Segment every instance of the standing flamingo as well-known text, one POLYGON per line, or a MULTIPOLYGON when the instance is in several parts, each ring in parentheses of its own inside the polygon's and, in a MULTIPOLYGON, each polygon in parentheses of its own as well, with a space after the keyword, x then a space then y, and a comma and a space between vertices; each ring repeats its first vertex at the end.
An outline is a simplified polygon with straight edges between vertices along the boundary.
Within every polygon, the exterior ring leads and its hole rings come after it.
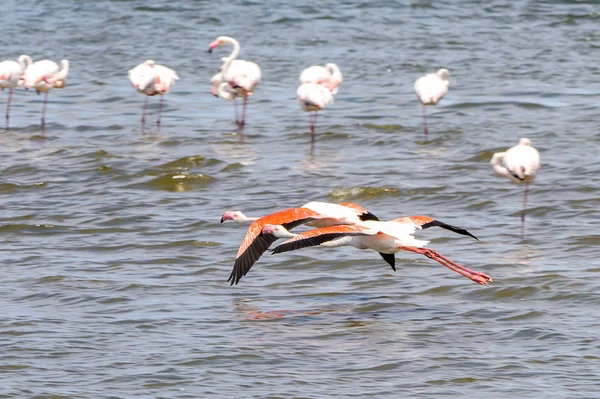
POLYGON ((26 68, 32 64, 32 59, 27 55, 20 55, 17 61, 9 60, 0 62, 0 89, 3 90, 7 87, 9 89, 5 116, 6 128, 7 130, 9 126, 9 114, 12 96, 14 88, 22 84, 23 82, 21 78, 26 68))
POLYGON ((315 83, 323 85, 329 89, 333 95, 336 95, 338 91, 337 87, 343 80, 342 74, 338 66, 332 63, 327 63, 325 67, 319 66, 312 66, 303 70, 300 75, 300 83, 315 83))
POLYGON ((160 126, 161 113, 164 99, 164 94, 168 93, 170 89, 179 78, 173 69, 157 64, 152 60, 147 60, 128 71, 128 77, 131 84, 139 93, 146 95, 141 120, 142 127, 145 123, 145 119, 147 110, 148 96, 162 95, 159 107, 159 111, 157 121, 157 126, 160 126))
MULTIPOLYGON (((366 221, 358 225, 338 225, 314 229, 297 234, 290 233, 282 226, 265 225, 261 233, 279 238, 291 238, 273 249, 273 254, 314 246, 334 247, 343 246, 352 246, 359 249, 370 249, 379 252, 395 271, 395 262, 394 253, 401 251, 408 251, 421 254, 436 261, 444 266, 477 283, 486 286, 492 281, 491 277, 479 272, 471 270, 447 258, 430 248, 424 248, 429 242, 415 239, 414 234, 417 227, 414 220, 405 217, 385 222, 379 221, 366 221)), ((434 220, 426 217, 418 217, 424 220, 434 220)))
POLYGON ((211 53, 214 48, 227 45, 232 45, 233 49, 229 56, 221 59, 225 62, 221 66, 222 81, 227 82, 237 93, 236 97, 244 98, 241 118, 237 124, 241 129, 245 124, 245 117, 248 97, 252 95, 257 85, 261 79, 261 69, 256 63, 237 59, 240 51, 240 46, 238 41, 230 37, 224 36, 219 36, 216 40, 210 43, 208 52, 211 53))
POLYGON ((417 96, 422 105, 424 123, 425 137, 427 140, 428 134, 428 130, 426 114, 426 105, 435 105, 444 97, 448 90, 449 84, 449 71, 446 69, 439 69, 436 73, 428 74, 417 79, 414 86, 417 96))
POLYGON ((309 123, 311 131, 311 141, 314 142, 317 117, 317 113, 326 106, 333 103, 334 99, 332 92, 326 86, 315 83, 302 83, 297 90, 297 99, 303 111, 310 112, 309 117, 309 123))
POLYGON ((517 183, 525 183, 524 191, 523 210, 521 216, 522 225, 521 229, 522 237, 524 233, 525 216, 527 205, 527 198, 529 187, 529 182, 533 181, 540 166, 540 156, 538 150, 531 146, 531 141, 527 138, 521 138, 518 145, 512 147, 505 152, 494 153, 490 162, 497 174, 504 176, 517 183))
POLYGON ((65 59, 60 61, 60 66, 54 62, 49 60, 37 61, 27 66, 22 77, 25 89, 34 88, 37 93, 44 92, 44 99, 41 120, 42 131, 45 126, 45 116, 48 93, 52 88, 64 88, 66 84, 66 79, 69 72, 69 61, 65 59))

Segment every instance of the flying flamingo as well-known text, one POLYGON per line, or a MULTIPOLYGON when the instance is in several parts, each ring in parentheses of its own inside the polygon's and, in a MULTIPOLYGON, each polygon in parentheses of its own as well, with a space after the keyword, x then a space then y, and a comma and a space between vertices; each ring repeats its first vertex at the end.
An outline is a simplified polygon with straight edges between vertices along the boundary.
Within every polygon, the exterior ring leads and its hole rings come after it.
MULTIPOLYGON (((299 208, 292 208, 259 218, 246 216, 241 211, 229 211, 224 213, 221 219, 221 223, 227 220, 231 220, 239 224, 245 224, 252 223, 239 249, 233 269, 228 280, 232 284, 237 284, 242 277, 246 275, 252 266, 278 237, 268 234, 261 233, 264 226, 268 224, 275 225, 281 225, 288 230, 301 224, 305 224, 314 227, 324 227, 338 225, 353 225, 362 224, 367 221, 379 221, 376 216, 358 204, 352 203, 345 203, 337 204, 318 202, 310 202, 299 208)), ((464 235, 477 238, 464 229, 429 218, 417 216, 401 218, 408 225, 412 225, 414 229, 420 228, 439 227, 464 235)), ((394 259, 381 252, 384 259, 394 268, 394 259)))
POLYGON ((233 49, 229 56, 222 58, 223 63, 220 68, 222 81, 227 82, 237 93, 237 97, 244 98, 241 119, 235 123, 242 129, 245 124, 245 117, 248 97, 252 95, 257 85, 261 79, 261 69, 256 63, 237 59, 240 51, 240 46, 238 41, 230 37, 224 36, 219 36, 216 40, 210 43, 208 52, 211 53, 214 48, 227 45, 232 45, 233 49))
POLYGON ((505 152, 494 153, 490 162, 497 174, 504 176, 517 183, 525 183, 523 206, 523 211, 521 215, 522 227, 521 231, 523 236, 524 231, 525 215, 527 204, 527 199, 530 181, 534 180, 537 172, 540 167, 540 156, 538 150, 531 146, 531 141, 527 138, 521 138, 518 145, 512 147, 505 152))
POLYGON ((7 87, 9 89, 7 102, 5 119, 6 121, 6 130, 9 126, 9 114, 11 101, 14 88, 22 84, 23 82, 21 77, 28 66, 32 64, 32 59, 27 55, 20 55, 17 61, 9 60, 0 62, 0 89, 3 90, 7 87))
POLYGON ((147 60, 128 71, 128 77, 131 84, 139 93, 146 95, 141 120, 142 127, 145 123, 145 119, 147 110, 148 96, 162 95, 159 105, 159 109, 157 121, 157 126, 160 126, 161 115, 164 98, 164 94, 168 93, 172 87, 179 78, 174 70, 164 66, 156 64, 153 60, 147 60))
POLYGON ((45 126, 45 116, 48 93, 52 88, 64 88, 66 84, 66 79, 69 72, 69 61, 65 59, 60 61, 60 66, 54 62, 49 60, 37 61, 27 66, 22 77, 25 89, 34 88, 37 93, 44 92, 44 99, 41 120, 42 131, 45 126))
POLYGON ((329 89, 333 95, 337 94, 338 90, 337 88, 343 79, 342 73, 337 65, 329 62, 325 67, 319 66, 312 66, 303 70, 300 75, 300 83, 315 83, 323 85, 329 89))
POLYGON ((417 79, 414 86, 417 96, 422 105, 424 123, 425 137, 427 140, 428 134, 428 130, 426 114, 426 105, 435 105, 444 97, 448 90, 449 84, 449 71, 446 69, 439 69, 436 73, 428 74, 417 79))
POLYGON ((291 208, 258 218, 251 218, 238 211, 229 211, 224 213, 221 219, 221 223, 227 220, 232 220, 241 224, 251 223, 244 239, 238 251, 232 272, 228 280, 232 284, 237 284, 242 277, 246 275, 252 266, 277 238, 275 236, 261 234, 262 228, 267 224, 283 225, 288 230, 302 224, 306 224, 315 227, 320 227, 341 224, 355 224, 367 220, 378 220, 378 218, 360 205, 352 203, 337 204, 318 202, 310 202, 298 208, 291 208))
POLYGON ((326 106, 333 103, 334 99, 332 93, 326 86, 315 83, 302 83, 297 90, 297 96, 298 102, 304 112, 310 112, 309 117, 309 121, 311 132, 311 141, 314 142, 317 117, 317 113, 326 106))
POLYGON ((414 232, 418 228, 418 224, 431 218, 421 216, 414 220, 410 217, 405 217, 384 222, 380 221, 366 221, 358 225, 341 225, 319 228, 296 234, 291 233, 283 226, 265 225, 262 230, 263 235, 274 236, 278 238, 291 238, 274 248, 273 253, 279 253, 314 246, 336 247, 341 246, 352 246, 359 249, 371 249, 379 252, 395 271, 395 262, 394 253, 401 251, 408 251, 421 254, 436 261, 444 266, 477 283, 486 286, 492 281, 491 277, 479 272, 471 270, 447 258, 430 248, 424 248, 429 242, 415 239, 414 232))

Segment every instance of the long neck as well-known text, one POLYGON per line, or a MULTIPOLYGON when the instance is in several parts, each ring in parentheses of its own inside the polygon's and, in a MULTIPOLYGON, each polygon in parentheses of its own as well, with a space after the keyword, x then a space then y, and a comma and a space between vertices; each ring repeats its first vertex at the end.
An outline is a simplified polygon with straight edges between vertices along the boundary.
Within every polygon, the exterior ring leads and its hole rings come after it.
POLYGON ((21 69, 21 73, 23 73, 28 66, 32 64, 32 59, 30 56, 26 55, 21 55, 20 57, 19 55, 18 61, 21 69))
POLYGON ((510 177, 511 175, 508 170, 502 165, 502 161, 505 155, 505 152, 500 152, 502 153, 497 153, 493 154, 490 164, 492 165, 496 173, 500 175, 510 177))
MULTIPOLYGON (((218 85, 217 90, 217 92, 218 96, 224 99, 229 100, 233 100, 235 97, 235 91, 232 90, 230 84, 227 82, 222 82, 218 85)), ((243 220, 244 223, 248 221, 253 221, 259 218, 250 217, 246 217, 243 220)))
POLYGON ((225 74, 233 61, 233 60, 237 59, 238 56, 240 51, 240 46, 238 41, 232 38, 228 38, 228 42, 233 45, 233 49, 229 56, 224 60, 223 58, 221 59, 225 61, 221 68, 222 73, 225 74))
POLYGON ((65 59, 64 58, 61 62, 61 68, 57 73, 54 78, 57 80, 65 80, 69 72, 69 61, 65 59))
POLYGON ((339 68, 336 64, 330 63, 326 65, 326 69, 330 72, 332 79, 332 80, 338 84, 341 83, 341 82, 343 78, 341 72, 339 68))

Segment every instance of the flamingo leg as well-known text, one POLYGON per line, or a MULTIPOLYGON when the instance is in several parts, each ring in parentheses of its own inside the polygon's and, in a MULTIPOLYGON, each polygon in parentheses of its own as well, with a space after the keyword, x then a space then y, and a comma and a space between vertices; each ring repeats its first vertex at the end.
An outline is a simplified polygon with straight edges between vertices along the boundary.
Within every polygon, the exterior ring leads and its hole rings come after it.
POLYGON ((164 95, 161 95, 161 100, 160 98, 159 106, 157 122, 157 127, 160 127, 162 110, 163 109, 164 95))
POLYGON ((424 128, 425 140, 428 140, 428 126, 427 121, 426 106, 424 105, 422 105, 422 109, 424 122, 424 128))
POLYGON ((471 270, 445 257, 434 250, 427 248, 401 247, 404 250, 421 254, 436 261, 444 266, 469 279, 479 284, 487 286, 488 282, 492 282, 492 278, 483 273, 471 270))
POLYGON ((41 127, 43 131, 45 127, 45 116, 47 104, 48 95, 48 91, 47 91, 45 92, 44 93, 44 98, 42 110, 41 121, 41 127))
POLYGON ((234 96, 233 100, 235 116, 235 122, 237 126, 240 126, 240 122, 239 118, 237 102, 236 98, 234 96))
POLYGON ((7 104, 6 109, 6 114, 5 118, 6 122, 6 130, 8 130, 9 126, 9 113, 12 97, 13 92, 13 88, 10 88, 8 94, 7 104))
POLYGON ((248 97, 244 97, 242 112, 242 114, 240 122, 240 127, 244 128, 243 127, 245 124, 245 118, 247 105, 248 97))
POLYGON ((522 239, 524 236, 524 229, 526 213, 527 206, 527 202, 529 187, 529 181, 525 181, 524 195, 523 206, 523 210, 521 216, 521 220, 522 224, 521 229, 521 233, 522 239))
POLYGON ((144 102, 142 115, 141 119, 142 129, 144 125, 146 120, 146 116, 148 101, 148 96, 145 96, 145 98, 144 102))

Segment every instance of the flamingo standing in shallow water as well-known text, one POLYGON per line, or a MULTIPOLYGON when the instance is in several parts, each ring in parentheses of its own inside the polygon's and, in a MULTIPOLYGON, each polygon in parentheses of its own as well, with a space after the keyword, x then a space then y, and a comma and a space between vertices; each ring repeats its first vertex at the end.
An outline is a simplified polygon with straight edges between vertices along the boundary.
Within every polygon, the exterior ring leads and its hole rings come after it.
POLYGON ((428 135, 428 130, 426 114, 426 105, 436 105, 447 93, 449 86, 449 71, 446 69, 439 69, 436 73, 428 74, 417 79, 415 83, 414 88, 418 98, 422 105, 424 122, 425 139, 427 139, 428 135))
MULTIPOLYGON (((208 52, 210 53, 217 47, 228 45, 232 45, 233 49, 229 56, 221 59, 225 62, 221 66, 221 78, 223 82, 227 82, 237 93, 233 98, 236 109, 236 124, 242 129, 245 124, 245 117, 248 97, 252 95, 262 76, 260 67, 256 63, 237 59, 240 51, 240 46, 238 41, 228 36, 221 36, 211 43, 210 43, 208 52), (237 120, 237 106, 234 101, 236 97, 244 98, 241 119, 237 120)), ((212 78, 211 83, 215 88, 212 78)))
POLYGON ((529 182, 534 179, 540 166, 540 156, 538 150, 531 146, 531 141, 527 138, 521 138, 518 145, 512 147, 505 152, 498 153, 494 153, 490 162, 497 174, 508 178, 514 182, 525 184, 524 192, 523 209, 521 216, 522 226, 521 230, 522 236, 524 232, 525 214, 527 206, 527 199, 529 187, 529 182))
POLYGON ((9 60, 0 62, 0 89, 3 90, 7 87, 9 89, 5 116, 6 128, 7 130, 9 126, 9 114, 12 96, 14 88, 22 84, 22 75, 27 67, 32 64, 32 59, 27 55, 20 55, 17 61, 9 60))
POLYGON ((302 83, 297 90, 297 100, 303 111, 310 112, 309 117, 309 123, 311 131, 311 141, 314 142, 317 117, 317 113, 326 106, 333 103, 334 99, 333 95, 327 87, 316 83, 302 83))
POLYGON ((47 103, 48 93, 52 88, 64 88, 66 85, 66 81, 69 71, 69 61, 65 59, 60 61, 60 66, 54 62, 49 60, 37 61, 29 65, 25 70, 22 77, 25 89, 34 88, 37 93, 44 92, 44 99, 41 120, 42 131, 45 126, 45 115, 47 103))
POLYGON ((371 249, 379 252, 395 271, 395 262, 394 253, 401 251, 408 251, 421 254, 436 261, 444 266, 477 283, 486 286, 492 281, 491 277, 479 272, 471 270, 447 258, 430 248, 424 248, 429 242, 415 239, 414 233, 417 228, 422 228, 424 224, 429 223, 435 219, 423 216, 416 217, 404 217, 385 222, 379 221, 368 221, 355 225, 341 225, 319 228, 296 234, 291 233, 282 226, 267 225, 262 229, 262 233, 280 238, 291 238, 273 249, 273 254, 314 246, 334 247, 343 246, 352 246, 359 249, 371 249))
MULTIPOLYGON (((281 238, 273 234, 266 234, 262 229, 267 225, 279 225, 288 230, 302 224, 319 228, 340 225, 358 225, 370 221, 379 221, 376 216, 358 204, 352 203, 345 203, 337 204, 318 202, 310 202, 299 208, 291 208, 262 217, 249 217, 238 211, 229 211, 224 213, 221 219, 221 223, 229 219, 240 224, 252 223, 238 251, 234 267, 228 280, 232 284, 237 284, 242 277, 246 275, 252 266, 275 240, 281 238)), ((420 228, 439 227, 464 235, 477 238, 464 229, 441 222, 427 217, 414 216, 397 219, 408 225, 412 225, 414 229, 420 228)), ((383 253, 379 254, 394 268, 394 258, 383 253)))
POLYGON ((159 109, 157 121, 157 126, 160 126, 162 108, 165 94, 169 92, 171 88, 179 78, 174 70, 164 66, 156 64, 153 60, 147 60, 128 71, 128 77, 131 84, 139 93, 146 95, 141 120, 142 127, 145 123, 145 119, 147 110, 148 96, 161 95, 161 99, 159 105, 159 109))

